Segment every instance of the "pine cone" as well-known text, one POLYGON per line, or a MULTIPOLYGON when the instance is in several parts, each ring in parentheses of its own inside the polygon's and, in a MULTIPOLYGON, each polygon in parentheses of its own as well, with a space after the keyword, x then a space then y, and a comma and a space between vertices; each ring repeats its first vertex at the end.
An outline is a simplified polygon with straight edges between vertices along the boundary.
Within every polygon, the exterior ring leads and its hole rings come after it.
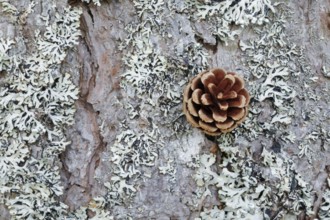
POLYGON ((195 127, 197 127, 204 131, 206 134, 214 136, 231 131, 239 125, 245 118, 248 112, 248 106, 250 99, 249 93, 247 91, 244 87, 244 83, 243 79, 232 72, 227 72, 222 69, 211 69, 213 70, 202 72, 193 78, 186 87, 184 91, 183 110, 188 121, 195 127))

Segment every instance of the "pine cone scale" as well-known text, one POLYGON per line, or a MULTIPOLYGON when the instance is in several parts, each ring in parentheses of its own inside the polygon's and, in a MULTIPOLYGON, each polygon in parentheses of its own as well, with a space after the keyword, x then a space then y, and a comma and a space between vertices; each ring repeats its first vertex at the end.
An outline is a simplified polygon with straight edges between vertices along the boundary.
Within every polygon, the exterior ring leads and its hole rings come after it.
POLYGON ((204 74, 203 74, 201 78, 201 81, 204 86, 204 87, 209 85, 210 83, 215 82, 216 79, 213 73, 212 72, 208 72, 204 74))
POLYGON ((237 97, 237 93, 235 91, 231 91, 225 94, 221 92, 217 95, 217 99, 222 100, 224 100, 233 99, 237 97))
POLYGON ((211 72, 215 75, 217 82, 221 82, 225 77, 226 76, 226 72, 224 70, 220 69, 212 69, 211 72))
POLYGON ((217 97, 218 93, 219 93, 218 88, 215 84, 211 83, 210 84, 209 83, 207 87, 209 92, 209 93, 213 95, 211 96, 217 97))
POLYGON ((201 104, 201 98, 203 94, 203 91, 201 89, 197 89, 195 90, 194 90, 192 94, 192 98, 193 102, 197 104, 201 104))
POLYGON ((192 92, 191 88, 189 87, 191 86, 186 86, 186 88, 184 90, 183 98, 183 102, 186 103, 188 102, 188 98, 191 96, 192 92))
POLYGON ((222 122, 226 121, 227 117, 227 111, 220 110, 216 108, 212 108, 213 115, 212 115, 214 120, 217 122, 222 122))
POLYGON ((200 116, 198 115, 197 106, 195 106, 192 100, 192 99, 191 97, 188 101, 187 105, 188 109, 188 110, 190 113, 192 115, 196 117, 200 116))
POLYGON ((229 75, 227 74, 224 79, 220 82, 218 86, 221 92, 225 94, 226 93, 231 89, 234 84, 235 80, 235 77, 231 75, 229 75))
POLYGON ((228 111, 228 116, 232 118, 232 119, 237 121, 243 118, 245 114, 245 109, 243 108, 230 108, 230 111, 228 111))
POLYGON ((200 109, 198 113, 199 117, 205 122, 208 123, 212 123, 214 121, 212 115, 213 114, 209 112, 205 109, 200 109))
POLYGON ((228 100, 228 103, 229 107, 236 107, 243 108, 246 104, 246 98, 242 95, 238 95, 238 97, 234 99, 228 100))
POLYGON ((206 93, 201 96, 201 100, 202 104, 208 106, 208 105, 212 105, 213 103, 213 101, 211 95, 208 93, 206 93))
POLYGON ((250 96, 247 90, 243 88, 244 89, 241 89, 238 93, 238 95, 243 95, 246 99, 247 106, 249 104, 250 100, 250 96))
POLYGON ((206 123, 200 120, 199 123, 200 127, 204 129, 205 130, 210 133, 212 132, 212 133, 217 131, 218 129, 219 128, 215 127, 208 123, 206 123))
POLYGON ((239 76, 238 78, 235 74, 234 78, 235 76, 235 82, 231 89, 232 91, 236 91, 237 92, 244 88, 244 82, 239 76))
POLYGON ((228 129, 233 126, 235 122, 231 119, 228 119, 222 123, 216 123, 216 127, 217 127, 222 130, 224 130, 228 129))
POLYGON ((191 82, 191 89, 194 90, 201 87, 203 85, 200 78, 194 78, 191 82))
POLYGON ((226 111, 227 110, 229 106, 227 101, 221 101, 218 103, 218 108, 219 106, 220 110, 222 110, 226 111))

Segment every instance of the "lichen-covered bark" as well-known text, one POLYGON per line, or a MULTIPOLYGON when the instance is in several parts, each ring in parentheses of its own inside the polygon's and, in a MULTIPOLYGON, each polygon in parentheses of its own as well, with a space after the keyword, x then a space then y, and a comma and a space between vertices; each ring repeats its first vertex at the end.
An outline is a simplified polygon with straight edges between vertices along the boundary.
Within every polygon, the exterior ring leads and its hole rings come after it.
POLYGON ((102 158, 107 145, 114 142, 114 139, 117 133, 117 128, 122 118, 120 109, 113 106, 114 102, 120 98, 121 94, 119 86, 119 72, 121 69, 121 60, 122 54, 117 50, 116 40, 124 37, 123 28, 124 23, 118 19, 129 19, 129 17, 119 17, 120 11, 129 10, 130 3, 123 4, 118 2, 106 3, 106 7, 97 7, 85 4, 81 5, 84 9, 81 19, 81 24, 82 36, 81 43, 75 52, 70 55, 73 57, 73 63, 79 67, 79 75, 75 76, 77 84, 80 90, 80 98, 76 104, 77 110, 76 116, 77 124, 67 132, 73 141, 71 145, 62 156, 62 161, 65 165, 66 176, 67 192, 65 201, 74 209, 88 203, 93 196, 101 195, 100 192, 104 191, 102 183, 97 183, 94 179, 97 170, 105 179, 109 179, 110 166, 107 166, 106 161, 102 158), (103 137, 99 127, 105 121, 112 134, 107 137, 103 137), (78 195, 80 199, 71 199, 78 195))
MULTIPOLYGON (((163 119, 178 116, 177 121, 187 128, 186 121, 179 117, 181 106, 177 103, 172 105, 167 115, 162 111, 157 112, 158 104, 151 107, 144 103, 140 106, 140 99, 130 98, 139 92, 131 89, 124 89, 120 84, 129 68, 124 62, 130 55, 138 56, 129 43, 125 49, 119 48, 130 35, 126 25, 142 23, 149 14, 144 16, 137 16, 133 2, 128 0, 118 1, 101 1, 101 6, 74 1, 69 3, 77 7, 81 7, 83 12, 80 19, 82 36, 79 45, 69 52, 61 67, 63 71, 76 70, 72 77, 80 92, 79 98, 76 102, 75 124, 66 130, 67 139, 72 142, 60 156, 61 166, 61 180, 64 187, 64 193, 59 200, 68 205, 71 212, 82 206, 87 206, 94 197, 103 196, 111 201, 118 197, 111 195, 112 189, 106 187, 115 175, 114 150, 120 140, 118 136, 128 127, 137 133, 159 130, 161 139, 155 141, 143 136, 134 143, 147 139, 152 146, 149 151, 158 153, 156 158, 147 162, 153 165, 139 166, 138 175, 124 179, 137 190, 132 198, 120 196, 119 204, 107 203, 106 207, 116 219, 124 219, 128 217, 135 219, 193 219, 199 217, 202 211, 209 210, 214 206, 222 207, 217 191, 220 187, 210 183, 210 196, 198 197, 198 183, 193 179, 197 169, 194 165, 188 166, 196 156, 205 153, 209 154, 215 140, 211 140, 198 130, 173 134, 169 124, 173 125, 177 122, 163 119), (130 117, 136 111, 138 116, 130 117), (132 106, 132 111, 128 111, 129 106, 132 106), (155 113, 159 115, 149 115, 155 113)), ((330 146, 326 136, 317 136, 316 140, 307 140, 308 135, 313 131, 329 133, 329 93, 330 47, 329 43, 330 31, 329 0, 307 1, 294 0, 286 3, 292 10, 292 16, 286 26, 287 40, 303 48, 305 66, 311 68, 300 70, 302 74, 289 78, 289 82, 298 94, 294 101, 295 113, 292 117, 292 122, 282 130, 277 127, 265 128, 256 139, 252 140, 242 136, 237 139, 236 144, 243 153, 248 148, 252 150, 251 158, 261 162, 263 148, 292 160, 304 180, 312 186, 316 193, 313 209, 316 213, 308 217, 301 213, 299 219, 312 219, 317 216, 325 191, 330 187, 326 184, 330 174, 330 146), (293 143, 285 142, 281 139, 284 131, 292 131, 297 137, 293 143), (310 149, 306 155, 299 157, 300 146, 306 146, 310 149)), ((224 43, 211 32, 212 23, 202 21, 192 21, 189 13, 178 12, 161 18, 160 23, 169 25, 157 27, 164 33, 169 33, 172 37, 166 38, 157 33, 151 36, 151 41, 156 54, 160 54, 175 61, 179 60, 177 54, 184 54, 185 47, 199 43, 210 56, 207 61, 209 67, 219 67, 245 74, 252 82, 257 78, 247 74, 249 67, 245 62, 248 58, 240 49, 240 41, 252 40, 257 36, 247 26, 237 38, 224 43)), ((27 16, 29 27, 24 24, 13 25, 4 18, 0 18, 0 38, 22 37, 32 40, 36 29, 40 26, 37 17, 27 16)), ((263 111, 256 117, 259 123, 269 123, 275 110, 272 98, 255 105, 263 111)), ((45 15, 50 11, 52 4, 67 5, 66 1, 45 1, 39 1, 33 13, 45 15)), ((0 219, 10 219, 9 214, 4 206, 0 206, 0 219)), ((218 152, 215 164, 221 164, 222 160, 220 155, 227 156, 218 152)), ((26 3, 13 1, 19 7, 24 8, 26 3)), ((21 51, 29 51, 29 45, 22 45, 21 51)), ((144 159, 147 152, 139 152, 144 159)), ((214 171, 221 171, 217 166, 213 166, 214 171)), ((135 161, 126 161, 129 167, 135 161)), ((277 204, 277 208, 281 210, 283 204, 277 204)), ((146 27, 157 24, 144 23, 146 27)), ((93 217, 93 212, 88 212, 89 217, 93 217)), ((218 142, 220 148, 225 144, 218 142)), ((186 65, 188 70, 193 64, 186 65)))
MULTIPOLYGON (((79 84, 84 102, 90 104, 91 108, 80 108, 85 105, 78 105, 77 124, 77 129, 93 126, 90 130, 98 130, 97 124, 88 122, 97 120, 99 124, 103 123, 109 131, 105 137, 90 132, 80 133, 85 141, 79 140, 73 145, 84 146, 86 141, 91 154, 101 158, 98 167, 92 164, 90 168, 95 167, 97 173, 101 174, 103 181, 111 177, 104 174, 108 171, 107 154, 104 147, 98 147, 99 139, 103 139, 102 144, 111 148, 121 120, 121 109, 112 104, 117 100, 125 103, 126 99, 121 99, 121 89, 117 86, 120 79, 118 74, 125 71, 121 61, 123 54, 118 51, 118 43, 126 37, 124 27, 131 21, 134 9, 129 2, 112 2, 103 2, 102 7, 84 6, 84 13, 82 17, 82 29, 84 33, 83 41, 78 50, 79 63, 82 63, 79 84), (82 112, 88 112, 88 117, 83 117, 82 112), (88 135, 92 138, 88 141, 88 135)), ((138 194, 131 205, 141 211, 132 211, 132 218, 140 218, 153 217, 158 219, 163 218, 174 218, 185 219, 193 216, 192 212, 186 204, 194 190, 194 185, 191 181, 192 171, 183 167, 184 161, 179 159, 185 155, 195 155, 200 149, 192 149, 188 146, 198 146, 193 140, 180 140, 169 141, 165 151, 175 151, 171 156, 177 159, 177 183, 172 191, 168 191, 167 177, 157 174, 157 168, 151 169, 152 177, 140 185, 138 194), (180 146, 184 146, 188 148, 183 151, 175 149, 180 146)), ((314 71, 318 73, 320 87, 328 88, 328 80, 321 75, 321 66, 327 64, 328 49, 327 39, 329 35, 329 30, 327 26, 327 2, 296 1, 289 4, 294 9, 292 19, 288 25, 288 32, 292 34, 293 43, 307 47, 305 53, 314 71), (319 34, 324 37, 325 41, 317 41, 313 40, 313 34, 319 34)), ((237 61, 241 59, 238 54, 237 39, 226 46, 216 41, 209 31, 208 23, 192 23, 184 16, 176 15, 174 22, 181 25, 185 36, 190 36, 188 42, 202 42, 205 47, 212 55, 209 66, 219 66, 228 69, 235 69, 242 65, 237 61)), ((327 151, 320 154, 325 159, 317 160, 310 167, 305 159, 295 159, 298 170, 304 173, 303 177, 313 185, 319 196, 316 202, 315 211, 320 203, 325 182, 327 175, 325 169, 328 155, 327 151)), ((78 170, 85 175, 70 177, 78 182, 86 182, 95 171, 80 167, 78 170)), ((83 152, 70 147, 66 153, 69 158, 72 153, 78 158, 79 152, 85 155, 83 159, 87 165, 90 160, 83 152)), ((312 110, 312 106, 307 107, 309 100, 298 101, 297 107, 303 112, 312 110)), ((276 146, 276 141, 265 138, 251 144, 255 150, 261 141, 271 145, 276 146)), ((172 42, 181 42, 187 39, 178 32, 171 30, 174 38, 172 42)), ((299 129, 298 133, 303 137, 303 131, 299 125, 300 115, 294 120, 292 129, 299 129)), ((206 150, 210 147, 210 143, 203 141, 201 134, 193 133, 199 137, 200 146, 206 150)), ((272 111, 272 106, 267 107, 267 101, 264 105, 264 112, 262 117, 268 118, 272 111)), ((159 45, 159 49, 166 51, 170 50, 171 45, 163 45, 155 38, 155 44, 159 45)), ((281 150, 288 152, 297 152, 297 145, 290 145, 281 150)), ((116 207, 115 212, 124 215, 128 211, 123 207, 116 207)), ((307 124, 304 130, 308 131, 319 122, 314 121, 307 124)), ((298 88, 304 80, 304 76, 295 82, 298 88)), ((167 154, 161 154, 157 161, 162 161, 167 154)), ((66 163, 68 167, 74 167, 75 163, 67 163, 67 159, 66 163)), ((242 38, 249 38, 249 34, 244 34, 242 38)), ((100 191, 89 188, 90 192, 96 192, 100 191)), ((318 149, 320 143, 315 143, 318 149)), ((321 122, 324 126, 328 122, 321 122)), ((177 28, 174 24, 171 28, 177 28)))

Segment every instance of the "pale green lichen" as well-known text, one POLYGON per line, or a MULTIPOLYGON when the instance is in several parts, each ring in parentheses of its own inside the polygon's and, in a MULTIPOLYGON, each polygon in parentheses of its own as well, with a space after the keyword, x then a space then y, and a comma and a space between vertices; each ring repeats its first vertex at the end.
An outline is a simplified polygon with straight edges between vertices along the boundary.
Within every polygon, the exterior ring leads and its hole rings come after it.
MULTIPOLYGON (((300 48, 290 44, 286 41, 284 32, 285 22, 285 16, 281 14, 276 18, 272 14, 275 10, 274 5, 269 1, 242 1, 235 3, 228 1, 204 3, 200 1, 189 1, 183 6, 173 1, 167 4, 162 1, 158 1, 153 5, 145 1, 134 1, 138 16, 142 19, 142 23, 135 25, 131 24, 127 27, 128 35, 121 48, 129 47, 130 53, 124 59, 128 70, 122 75, 124 80, 123 87, 128 94, 144 103, 149 103, 153 106, 159 106, 159 95, 174 89, 165 87, 174 83, 180 84, 179 77, 167 81, 165 77, 179 76, 183 66, 173 64, 170 59, 154 48, 151 40, 155 35, 168 36, 163 34, 163 29, 159 27, 163 13, 163 7, 167 5, 172 15, 178 12, 183 14, 194 12, 195 19, 213 21, 212 34, 225 42, 233 40, 243 27, 254 24, 265 25, 256 30, 259 38, 247 43, 241 42, 240 46, 244 54, 251 73, 260 80, 251 86, 252 93, 256 100, 261 103, 268 99, 272 100, 276 110, 268 122, 259 125, 256 116, 261 112, 255 107, 251 112, 254 116, 249 116, 242 129, 237 130, 237 135, 249 131, 243 136, 252 140, 264 132, 271 138, 272 133, 266 132, 280 125, 284 126, 291 123, 294 112, 292 102, 295 95, 294 88, 287 79, 297 74, 298 65, 293 68, 286 65, 290 60, 299 61, 303 55, 300 48), (233 22, 237 26, 234 32, 230 27, 233 22), (170 66, 175 66, 177 71, 168 71, 170 66)), ((217 187, 221 206, 203 210, 200 215, 201 219, 217 218, 222 219, 261 219, 265 217, 278 219, 282 216, 297 215, 303 210, 309 215, 313 214, 312 209, 313 193, 309 185, 297 174, 290 160, 286 158, 282 159, 264 148, 260 161, 253 159, 251 153, 239 149, 233 146, 235 137, 229 135, 223 135, 220 142, 221 159, 222 161, 219 165, 221 172, 217 173, 211 167, 215 162, 215 156, 205 154, 200 156, 198 160, 189 163, 189 167, 196 168, 196 173, 193 177, 199 187, 198 194, 201 200, 212 195, 209 187, 217 187), (296 188, 289 188, 291 184, 296 184, 296 188), (284 203, 286 207, 277 207, 284 203)), ((287 141, 295 142, 295 134, 289 132, 282 138, 287 141)), ((182 63, 183 56, 176 52, 175 63, 182 63)), ((187 201, 193 207, 197 207, 196 203, 187 201)), ((165 173, 165 167, 158 168, 165 173)), ((205 54, 200 57, 205 58, 209 55, 205 54)), ((166 116, 172 110, 166 110, 166 116)), ((207 68, 207 62, 202 64, 207 68)), ((139 117, 134 110, 134 116, 139 117)))
POLYGON ((83 2, 89 3, 93 2, 93 4, 97 6, 101 6, 100 0, 80 0, 83 2))
POLYGON ((330 69, 328 67, 324 66, 323 66, 321 70, 323 75, 328 78, 330 78, 330 69))
POLYGON ((122 202, 128 202, 135 195, 136 191, 134 182, 142 176, 141 167, 144 166, 153 166, 158 156, 157 152, 157 148, 161 147, 161 143, 158 142, 159 134, 152 133, 152 130, 148 135, 148 132, 141 133, 134 132, 133 130, 127 129, 117 136, 114 145, 110 148, 112 155, 110 161, 114 164, 113 175, 110 183, 106 183, 105 185, 109 190, 109 199, 111 205, 119 204, 122 202))
POLYGON ((211 187, 215 187, 218 192, 221 208, 215 207, 203 210, 200 215, 200 219, 208 219, 212 216, 219 219, 279 219, 284 216, 291 214, 298 215, 304 209, 308 215, 313 215, 313 193, 310 186, 296 173, 291 161, 288 159, 282 159, 264 148, 260 156, 261 160, 260 162, 252 158, 249 150, 243 151, 237 147, 233 147, 233 135, 225 135, 219 138, 221 156, 220 154, 221 162, 219 165, 220 171, 216 172, 213 167, 215 164, 216 156, 212 154, 205 154, 201 156, 200 162, 194 178, 198 186, 203 188, 204 192, 200 199, 203 200, 207 196, 212 196, 210 191, 211 187), (280 205, 287 204, 283 207, 280 205))
MULTIPOLYGON (((116 142, 110 147, 111 155, 110 160, 114 165, 112 181, 106 184, 108 191, 108 197, 111 204, 119 204, 128 202, 135 196, 137 184, 132 184, 133 182, 137 183, 144 178, 149 178, 149 176, 141 175, 141 171, 143 167, 154 166, 155 160, 159 157, 158 152, 164 145, 165 136, 161 135, 158 126, 166 126, 171 127, 171 135, 177 135, 180 129, 182 133, 182 123, 177 119, 181 117, 181 111, 177 107, 181 102, 181 98, 182 88, 189 79, 188 75, 199 73, 207 63, 206 57, 208 56, 203 48, 199 45, 187 45, 177 57, 173 58, 162 54, 161 51, 156 50, 152 41, 152 37, 164 36, 164 31, 155 20, 163 16, 165 3, 162 1, 134 1, 137 17, 145 18, 139 23, 132 22, 126 26, 127 36, 120 46, 120 50, 127 51, 123 59, 126 71, 120 76, 122 77, 121 86, 125 92, 126 98, 134 103, 125 105, 118 103, 127 113, 128 118, 132 119, 139 118, 146 122, 150 126, 149 130, 143 129, 136 127, 134 120, 131 122, 127 120, 122 123, 121 132, 116 138, 116 142), (153 116, 163 114, 168 119, 160 121, 153 116), (200 67, 196 62, 203 64, 200 67), (144 112, 149 112, 146 116, 144 112), (175 113, 172 108, 176 109, 175 113)), ((159 167, 160 171, 170 175, 169 183, 174 183, 176 169, 173 165, 166 169, 163 167, 159 167)))
MULTIPOLYGON (((175 184, 177 180, 176 177, 177 169, 175 165, 175 162, 171 159, 170 159, 166 162, 168 163, 164 166, 160 166, 158 167, 160 175, 161 174, 170 176, 169 177, 169 181, 167 181, 171 184, 175 184)), ((172 191, 172 187, 169 187, 169 190, 172 191)))
POLYGON ((97 197, 93 199, 92 199, 86 207, 81 207, 73 212, 68 214, 64 219, 69 220, 104 220, 113 220, 114 218, 110 213, 110 212, 105 210, 105 207, 108 203, 105 197, 97 197), (93 213, 93 217, 88 216, 88 211, 90 211, 93 213))
MULTIPOLYGON (((80 24, 79 19, 82 12, 79 8, 68 7, 64 9, 57 9, 55 16, 51 25, 47 27, 45 32, 41 33, 36 29, 35 41, 32 45, 30 53, 24 54, 17 52, 16 44, 21 43, 16 40, 0 39, 0 71, 5 73, 0 90, 0 106, 1 110, 0 119, 0 132, 1 136, 0 145, 0 184, 1 202, 8 207, 10 215, 15 219, 66 219, 68 206, 57 199, 63 194, 63 188, 60 181, 60 174, 61 164, 59 160, 59 156, 70 142, 66 138, 64 132, 66 127, 73 124, 75 111, 74 104, 78 97, 78 89, 73 83, 69 73, 61 73, 60 65, 67 55, 67 51, 78 44, 80 33, 80 24)), ((97 210, 97 207, 88 207, 97 213, 95 219, 110 217, 108 212, 97 210)), ((35 3, 31 3, 29 7, 23 12, 24 18, 20 16, 22 22, 31 11, 35 3)), ((76 214, 71 214, 81 219, 87 219, 86 210, 80 213, 79 209, 76 214)), ((9 2, 1 2, 6 13, 13 12, 14 6, 9 12, 9 2)))
MULTIPOLYGON (((252 88, 251 92, 255 102, 252 102, 253 113, 250 119, 247 132, 253 131, 255 137, 265 131, 271 132, 277 130, 286 129, 286 125, 292 124, 293 119, 298 119, 297 115, 301 112, 302 116, 305 120, 309 120, 316 121, 316 119, 325 116, 319 115, 315 115, 314 111, 306 112, 295 100, 298 98, 304 100, 312 100, 316 106, 321 98, 311 87, 313 83, 317 82, 319 79, 311 69, 304 55, 305 51, 303 47, 290 42, 286 32, 286 27, 289 14, 288 9, 280 7, 277 13, 271 17, 272 22, 268 23, 265 28, 256 29, 259 38, 245 42, 240 41, 240 47, 243 52, 244 60, 248 66, 250 73, 258 79, 249 83, 252 88), (256 119, 263 110, 257 108, 261 107, 260 103, 267 101, 271 102, 275 110, 261 125, 256 119), (297 81, 298 76, 304 77, 309 80, 304 80, 304 85, 295 86, 302 83, 297 81), (259 127, 258 131, 254 133, 252 127, 256 128, 259 127), (297 88, 300 92, 303 88, 303 93, 296 92, 297 88)), ((311 146, 315 145, 316 139, 323 137, 322 140, 326 139, 322 133, 322 128, 309 134, 302 136, 303 140, 297 140, 296 135, 293 131, 285 131, 281 137, 284 142, 298 145, 299 152, 296 155, 301 158, 306 156, 308 161, 311 163, 312 159, 318 157, 316 151, 312 150, 311 146)))
POLYGON ((329 189, 325 191, 322 197, 322 203, 320 207, 320 210, 318 214, 320 219, 323 220, 330 219, 330 191, 329 189))
POLYGON ((31 1, 28 6, 25 10, 21 11, 18 10, 15 5, 11 4, 9 0, 0 0, 0 6, 2 7, 2 11, 3 13, 8 15, 11 21, 11 22, 15 23, 16 22, 22 25, 26 24, 26 20, 29 14, 33 12, 34 11, 33 8, 34 8, 36 4, 35 1, 31 1))
POLYGON ((212 24, 211 28, 212 34, 222 41, 226 43, 230 40, 234 40, 236 36, 240 34, 243 28, 252 24, 262 25, 263 24, 269 22, 268 15, 269 11, 275 12, 273 3, 269 0, 257 0, 253 1, 249 0, 234 1, 230 0, 220 1, 221 2, 213 1, 205 2, 197 0, 191 0, 187 1, 187 6, 192 12, 196 20, 204 20, 212 24))
MULTIPOLYGON (((66 41, 70 39, 54 42, 55 38, 37 37, 38 41, 56 45, 60 49, 50 54, 51 50, 45 51, 37 46, 36 53, 41 54, 38 60, 33 59, 33 56, 17 54, 15 59, 5 58, 2 63, 3 69, 7 74, 1 89, 1 111, 0 124, 2 140, 1 153, 3 171, 1 178, 1 193, 5 196, 3 201, 8 207, 11 215, 18 219, 32 218, 37 219, 44 219, 48 217, 58 218, 66 212, 66 205, 57 201, 56 197, 60 196, 63 190, 60 184, 59 168, 57 156, 62 152, 69 143, 66 139, 62 129, 66 126, 72 124, 74 111, 73 104, 78 94, 78 90, 72 83, 68 74, 62 74, 55 68, 50 65, 54 63, 49 61, 49 56, 55 54, 63 60, 66 54, 66 41), (32 148, 31 143, 43 150, 35 155, 31 153, 32 148), (33 65, 43 64, 47 68, 46 72, 39 69, 32 69, 33 65), (44 142, 38 141, 43 134, 46 138, 44 142), (19 60, 18 65, 10 60, 19 60)), ((68 8, 64 16, 58 16, 52 27, 65 26, 68 33, 73 36, 79 36, 79 22, 80 10, 68 8)), ((73 37, 70 46, 77 44, 77 37, 73 37)), ((6 48, 3 53, 10 49, 7 44, 2 44, 1 48, 6 48)), ((48 32, 57 32, 57 30, 50 27, 48 32)), ((15 41, 7 41, 12 45, 15 41)))
POLYGON ((11 66, 11 64, 13 57, 11 57, 8 53, 9 51, 15 43, 15 41, 14 40, 6 39, 0 39, 0 71, 3 71, 9 69, 11 66))
POLYGON ((291 81, 288 81, 289 78, 299 74, 300 65, 299 60, 302 56, 302 49, 295 45, 288 43, 285 36, 285 14, 278 14, 263 30, 265 31, 258 30, 259 35, 257 39, 251 40, 247 43, 240 41, 240 47, 243 52, 246 62, 252 75, 261 80, 249 83, 252 87, 252 96, 254 96, 256 101, 261 102, 266 100, 271 100, 276 110, 272 115, 272 119, 268 122, 271 124, 290 124, 295 111, 292 103, 296 93, 292 85, 290 85, 291 81), (287 65, 290 62, 296 65, 287 65))
MULTIPOLYGON (((180 119, 182 110, 178 106, 181 101, 182 88, 191 76, 207 68, 209 56, 200 44, 187 44, 175 51, 171 51, 167 55, 154 46, 155 38, 171 39, 171 34, 166 32, 165 15, 179 13, 187 16, 193 14, 192 20, 205 20, 211 23, 211 33, 222 41, 227 42, 234 39, 241 32, 242 28, 251 25, 268 25, 256 30, 259 39, 239 43, 250 71, 259 81, 250 84, 252 94, 260 104, 270 99, 276 110, 271 118, 263 124, 258 123, 257 116, 261 110, 257 108, 253 108, 245 124, 235 132, 252 141, 261 134, 265 134, 267 138, 274 138, 271 129, 290 124, 294 113, 291 102, 295 96, 294 89, 288 80, 299 73, 299 64, 293 67, 286 64, 290 61, 302 61, 302 49, 287 42, 285 31, 286 17, 281 15, 275 18, 269 17, 275 6, 268 0, 253 1, 249 0, 233 2, 228 0, 219 2, 190 0, 185 2, 182 10, 175 6, 182 3, 159 1, 133 0, 139 22, 129 24, 126 28, 129 36, 122 43, 120 49, 129 51, 123 59, 126 71, 122 75, 122 86, 130 103, 121 107, 126 111, 128 120, 123 122, 114 144, 109 148, 112 173, 110 182, 104 184, 108 190, 106 196, 93 199, 87 207, 82 207, 71 213, 67 214, 67 206, 56 199, 63 193, 59 178, 60 165, 57 157, 69 143, 64 136, 64 128, 73 123, 74 108, 73 103, 77 97, 78 91, 71 81, 69 74, 61 73, 59 67, 69 49, 78 43, 80 10, 69 8, 56 14, 54 22, 42 33, 36 32, 35 52, 28 56, 19 54, 10 53, 16 42, 9 39, 0 39, 0 70, 7 73, 5 83, 0 92, 2 113, 0 117, 1 134, 0 145, 0 193, 4 196, 0 201, 8 206, 11 215, 18 219, 44 219, 48 217, 59 219, 88 219, 87 211, 91 211, 96 215, 91 219, 114 219, 105 207, 126 204, 137 194, 139 181, 152 176, 142 172, 144 168, 154 166, 166 138, 159 130, 160 125, 167 133, 167 137, 179 136, 187 133, 188 129, 180 119), (135 118, 145 120, 148 127, 143 129, 137 126, 135 118), (32 146, 43 150, 31 153, 32 146), (157 121, 158 115, 165 115, 161 119, 157 121), (231 29, 231 24, 235 24, 235 30, 231 29), (39 141, 42 134, 44 139, 39 141)), ((257 161, 248 149, 242 149, 234 145, 236 139, 235 135, 227 134, 219 137, 221 161, 216 165, 216 156, 211 153, 198 156, 187 165, 197 171, 193 177, 197 185, 195 200, 202 200, 212 195, 211 188, 215 188, 219 196, 219 206, 203 207, 198 219, 279 219, 291 215, 299 215, 302 209, 308 215, 312 215, 313 192, 310 187, 296 171, 292 161, 284 154, 280 156, 270 152, 264 147, 257 161)), ((171 157, 165 165, 158 167, 160 174, 170 174, 170 181, 175 182, 176 166, 171 157)), ((324 219, 329 218, 329 197, 327 192, 324 196, 319 215, 324 219)), ((287 143, 296 143, 296 135, 289 130, 280 138, 287 143)), ((5 11, 15 17, 17 13, 16 7, 8 3, 1 3, 5 11)), ((330 134, 321 129, 316 136, 311 132, 309 142, 321 135, 328 142, 330 134)), ((32 11, 32 6, 26 10, 27 14, 32 11)), ((100 1, 91 1, 98 6, 100 1)), ((317 78, 311 78, 312 83, 317 78)), ((305 147, 301 152, 307 152, 305 147)), ((197 206, 190 200, 192 206, 197 206)))

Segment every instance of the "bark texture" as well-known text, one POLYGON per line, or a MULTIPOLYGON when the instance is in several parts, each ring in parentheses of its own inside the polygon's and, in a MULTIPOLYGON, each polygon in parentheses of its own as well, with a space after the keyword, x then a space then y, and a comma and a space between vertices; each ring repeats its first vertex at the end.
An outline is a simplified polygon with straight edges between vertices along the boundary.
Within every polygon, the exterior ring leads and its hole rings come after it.
MULTIPOLYGON (((63 166, 61 172, 65 192, 61 200, 73 210, 88 204, 92 198, 106 194, 105 182, 110 182, 112 175, 112 165, 109 161, 112 146, 120 130, 122 121, 127 118, 123 110, 116 102, 124 104, 129 101, 120 87, 121 75, 126 70, 122 62, 124 54, 118 48, 119 43, 128 37, 124 27, 136 18, 134 6, 130 0, 101 1, 102 7, 74 1, 73 5, 82 6, 81 27, 82 35, 80 43, 74 51, 70 51, 62 68, 69 68, 78 70, 73 78, 80 91, 80 96, 76 104, 75 124, 67 130, 67 138, 72 141, 60 158, 63 166)), ((218 203, 216 192, 211 192, 215 195, 202 201, 194 210, 188 205, 196 190, 196 184, 192 178, 195 171, 184 165, 190 160, 191 156, 210 151, 213 144, 204 134, 197 130, 193 130, 192 134, 175 140, 173 138, 166 140, 165 147, 159 150, 154 167, 146 167, 143 171, 152 177, 142 179, 138 184, 137 193, 134 199, 125 205, 116 206, 110 210, 119 220, 129 215, 134 219, 194 219, 204 207, 209 207, 218 203), (164 165, 168 158, 174 159, 176 184, 169 182, 169 176, 159 173, 159 167, 164 165)), ((330 14, 329 16, 330 4, 329 0, 309 1, 294 0, 287 3, 293 9, 291 21, 287 25, 289 34, 294 43, 306 47, 305 54, 312 70, 318 78, 313 88, 316 94, 325 93, 318 102, 323 108, 319 113, 329 115, 329 95, 330 81, 322 69, 323 65, 330 68, 330 14), (314 36, 320 36, 325 40, 319 41, 314 36)), ((181 24, 184 35, 178 30, 170 30, 172 37, 172 44, 166 45, 154 39, 159 50, 164 50, 171 54, 173 45, 180 47, 182 42, 200 42, 210 52, 209 66, 235 70, 243 58, 238 46, 239 39, 232 41, 226 46, 214 38, 205 22, 193 23, 183 15, 178 15, 170 21, 181 24)), ((264 136, 253 142, 241 141, 242 146, 251 146, 257 152, 261 150, 261 143, 292 156, 298 170, 303 174, 303 178, 313 186, 318 196, 315 200, 315 212, 322 201, 322 196, 327 186, 326 180, 330 174, 330 146, 325 146, 321 139, 310 144, 315 159, 309 165, 307 157, 299 158, 297 144, 285 144, 278 140, 264 136)), ((308 112, 317 111, 314 101, 296 99, 297 114, 289 128, 301 135, 296 138, 301 140, 308 132, 320 126, 329 131, 329 116, 327 121, 312 120, 308 121, 308 112)), ((35 24, 31 27, 20 25, 14 26, 0 17, 0 37, 13 37, 22 36, 33 40, 33 30, 38 27, 37 17, 28 16, 28 24, 35 24)), ((39 2, 34 13, 42 13, 55 2, 45 0, 39 2)), ((273 106, 265 101, 260 119, 267 118, 273 111, 273 106)), ((302 94, 301 87, 309 77, 300 76, 292 83, 302 94)), ((4 207, 0 207, 0 219, 10 219, 4 207)), ((147 126, 148 122, 138 119, 136 126, 147 126)), ((250 37, 248 29, 241 37, 246 39, 250 37)), ((24 7, 26 3, 22 1, 17 1, 18 7, 24 7)), ((63 0, 56 1, 57 5, 69 4, 63 0)))

